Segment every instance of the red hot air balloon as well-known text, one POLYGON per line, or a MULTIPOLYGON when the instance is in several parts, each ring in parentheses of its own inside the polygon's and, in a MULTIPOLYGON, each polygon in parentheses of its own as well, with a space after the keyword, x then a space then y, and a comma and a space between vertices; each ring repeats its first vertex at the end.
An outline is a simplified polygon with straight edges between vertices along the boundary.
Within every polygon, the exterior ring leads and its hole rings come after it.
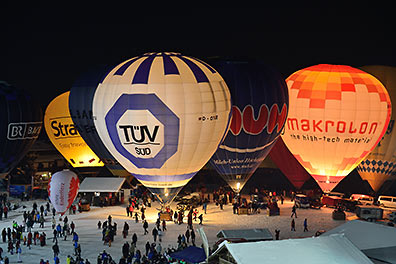
POLYGON ((56 211, 62 215, 63 215, 72 204, 77 195, 79 187, 79 180, 77 175, 73 172, 69 170, 63 170, 53 174, 49 182, 47 187, 48 193, 49 198, 56 211))
POLYGON ((389 96, 384 86, 373 76, 358 69, 342 65, 330 65, 324 64, 309 67, 298 71, 286 79, 289 91, 289 113, 285 127, 285 132, 282 138, 294 157, 298 160, 317 182, 323 191, 330 191, 364 159, 378 143, 384 134, 389 123, 391 111, 391 104, 389 96))
POLYGON ((303 185, 311 176, 304 168, 295 158, 289 150, 280 136, 276 142, 270 152, 269 155, 271 159, 281 171, 288 179, 292 183, 295 188, 300 189, 303 185))

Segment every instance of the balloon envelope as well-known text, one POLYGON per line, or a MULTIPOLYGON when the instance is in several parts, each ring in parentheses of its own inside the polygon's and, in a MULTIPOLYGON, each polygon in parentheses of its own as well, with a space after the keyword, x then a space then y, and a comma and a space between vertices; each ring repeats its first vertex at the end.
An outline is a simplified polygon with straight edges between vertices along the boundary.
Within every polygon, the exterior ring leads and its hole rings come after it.
POLYGON ((115 67, 106 77, 96 90, 93 102, 93 114, 96 118, 94 122, 98 133, 102 141, 112 155, 126 169, 130 172, 159 199, 162 204, 170 203, 179 190, 201 169, 214 153, 226 131, 231 107, 229 91, 221 76, 211 67, 202 61, 176 53, 163 52, 165 53, 149 53, 126 61, 115 67))
POLYGON ((23 157, 36 140, 40 133, 42 125, 42 113, 40 107, 32 99, 28 94, 9 85, 8 83, 0 81, 0 136, 0 178, 5 177, 8 173, 23 157))
POLYGON ((280 136, 272 148, 269 154, 270 158, 288 179, 292 183, 295 188, 300 189, 307 180, 311 178, 310 174, 306 171, 304 167, 297 161, 293 155, 289 150, 283 141, 280 136))
POLYGON ((126 177, 132 175, 127 171, 126 171, 110 153, 102 142, 96 130, 94 123, 94 118, 92 111, 92 104, 94 95, 98 84, 102 82, 104 78, 110 70, 107 66, 100 68, 94 69, 86 73, 76 80, 70 92, 69 99, 69 108, 72 119, 80 135, 87 144, 100 159, 114 176, 119 176, 126 177))
MULTIPOLYGON (((395 172, 396 164, 396 132, 392 129, 394 129, 396 113, 396 108, 393 107, 390 121, 387 129, 380 142, 360 164, 357 168, 358 171, 363 180, 367 180, 374 191, 378 191, 384 182, 395 172)), ((390 96, 391 102, 396 102, 396 67, 374 65, 372 66, 364 66, 359 68, 377 78, 386 88, 390 96)))
POLYGON ((286 84, 282 76, 273 69, 261 63, 255 62, 223 62, 215 64, 215 66, 225 80, 230 90, 233 102, 230 129, 221 145, 211 159, 210 163, 235 192, 239 193, 245 184, 267 155, 282 130, 286 120, 288 105, 288 93, 286 84))
POLYGON ((79 134, 74 124, 70 115, 68 103, 69 91, 60 95, 50 102, 45 112, 44 123, 47 134, 52 143, 67 161, 74 167, 100 167, 104 165, 96 154, 92 151, 79 134))
POLYGON ((53 206, 57 212, 63 215, 72 204, 78 193, 79 185, 79 180, 77 175, 73 172, 69 170, 63 170, 53 174, 48 183, 48 188, 47 186, 48 194, 49 198, 53 206))
POLYGON ((286 81, 289 89, 290 103, 289 114, 285 128, 285 132, 282 138, 290 151, 318 183, 323 191, 330 191, 362 161, 378 143, 384 134, 390 119, 391 105, 388 93, 382 84, 373 76, 360 70, 347 66, 322 64, 300 70, 288 77, 286 81))

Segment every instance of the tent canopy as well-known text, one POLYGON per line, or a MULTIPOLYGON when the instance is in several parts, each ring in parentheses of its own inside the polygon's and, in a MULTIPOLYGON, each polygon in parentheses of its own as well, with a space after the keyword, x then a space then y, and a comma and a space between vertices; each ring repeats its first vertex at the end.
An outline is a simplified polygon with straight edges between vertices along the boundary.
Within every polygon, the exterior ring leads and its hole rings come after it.
POLYGON ((357 264, 374 263, 369 259, 346 238, 342 235, 337 234, 332 236, 322 237, 268 241, 251 242, 241 243, 231 243, 223 242, 220 247, 210 258, 210 259, 218 253, 225 249, 231 254, 235 262, 239 264, 262 263, 303 263, 307 264, 314 263, 316 264, 321 263, 331 264, 340 263, 357 264))
POLYGON ((79 192, 81 193, 86 192, 118 192, 120 189, 125 180, 125 178, 112 177, 86 177, 82 182, 80 186, 79 192))
POLYGON ((321 236, 327 236, 335 234, 344 234, 355 246, 361 250, 373 249, 378 248, 391 247, 396 246, 396 228, 374 223, 358 220, 353 220, 345 223, 333 229, 326 232, 321 236))
POLYGON ((190 246, 184 249, 185 250, 175 252, 170 254, 171 257, 178 260, 183 260, 188 262, 189 263, 198 263, 202 262, 206 260, 206 255, 203 248, 201 248, 193 246, 190 246))
POLYGON ((336 234, 343 234, 349 240, 367 256, 372 259, 392 263, 396 263, 396 228, 380 224, 357 220, 349 221, 321 235, 324 236, 328 236, 336 234))
POLYGON ((217 237, 220 238, 242 238, 247 240, 248 241, 256 241, 273 240, 273 237, 270 231, 266 228, 261 228, 263 229, 243 229, 225 230, 221 230, 217 233, 217 237))

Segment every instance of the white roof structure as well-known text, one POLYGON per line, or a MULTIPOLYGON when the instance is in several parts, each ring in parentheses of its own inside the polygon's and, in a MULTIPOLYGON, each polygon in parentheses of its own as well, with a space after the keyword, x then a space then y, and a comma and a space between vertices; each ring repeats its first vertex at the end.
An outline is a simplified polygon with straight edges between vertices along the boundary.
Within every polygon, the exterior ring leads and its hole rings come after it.
POLYGON ((125 178, 112 177, 86 177, 81 184, 79 189, 79 193, 90 192, 118 192, 120 189, 125 180, 125 178))
POLYGON ((396 228, 380 224, 373 223, 359 220, 353 220, 345 223, 333 229, 326 232, 321 236, 327 236, 335 234, 344 234, 355 246, 361 250, 365 250, 369 249, 389 247, 396 246, 396 228))
POLYGON ((343 234, 358 248, 365 254, 372 259, 386 261, 390 263, 396 263, 396 228, 380 224, 357 220, 349 221, 321 235, 322 236, 328 236, 336 234, 343 234))
POLYGON ((233 243, 223 242, 218 249, 210 258, 212 260, 217 253, 221 258, 221 251, 227 250, 232 257, 231 263, 245 264, 258 263, 264 264, 267 263, 291 263, 318 264, 322 263, 329 264, 357 264, 374 263, 358 249, 343 235, 337 234, 331 236, 295 239, 281 240, 238 243, 233 243))
POLYGON ((261 228, 259 229, 241 229, 225 230, 221 230, 217 233, 217 237, 220 238, 238 238, 245 239, 248 241, 256 241, 273 240, 273 237, 270 231, 266 228, 261 228))

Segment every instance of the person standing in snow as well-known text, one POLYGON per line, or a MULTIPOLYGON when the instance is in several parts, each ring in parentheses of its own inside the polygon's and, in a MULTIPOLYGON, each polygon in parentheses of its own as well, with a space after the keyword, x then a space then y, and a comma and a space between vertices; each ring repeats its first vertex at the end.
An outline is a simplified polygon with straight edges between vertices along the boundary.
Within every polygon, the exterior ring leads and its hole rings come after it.
POLYGON ((296 205, 294 204, 292 208, 292 212, 291 217, 295 216, 297 219, 296 209, 296 205))
POLYGON ((187 227, 187 229, 185 233, 185 238, 186 236, 187 245, 189 242, 190 234, 189 227, 187 227))
POLYGON ((156 241, 158 233, 158 231, 155 226, 152 231, 153 239, 155 243, 156 241))
POLYGON ((148 224, 146 220, 145 219, 143 225, 144 231, 144 235, 148 234, 148 229, 147 231, 148 225, 148 224))
POLYGON ((307 231, 308 233, 307 222, 307 218, 304 219, 304 225, 303 223, 304 227, 304 231, 303 232, 307 231))
POLYGON ((194 229, 191 229, 190 236, 191 234, 191 241, 193 245, 194 247, 195 245, 195 236, 196 238, 194 229))

